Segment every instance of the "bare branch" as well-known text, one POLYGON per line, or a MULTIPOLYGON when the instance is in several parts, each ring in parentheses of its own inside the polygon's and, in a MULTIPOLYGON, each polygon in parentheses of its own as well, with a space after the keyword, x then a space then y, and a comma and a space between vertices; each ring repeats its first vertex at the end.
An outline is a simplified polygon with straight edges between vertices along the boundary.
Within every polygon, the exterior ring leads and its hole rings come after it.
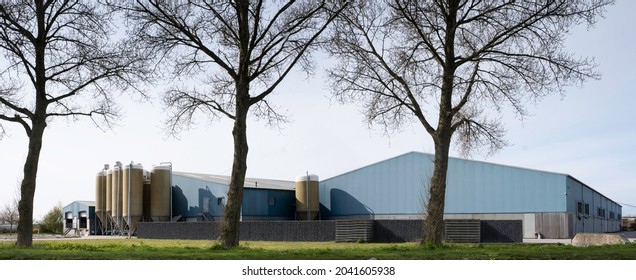
MULTIPOLYGON (((249 33, 245 38, 240 37, 238 7, 235 3, 218 1, 199 1, 190 3, 151 1, 137 1, 136 3, 122 4, 116 7, 125 13, 127 18, 132 20, 131 41, 137 41, 137 48, 147 53, 154 53, 158 59, 154 61, 173 71, 159 73, 172 79, 183 78, 193 79, 206 83, 212 81, 220 81, 223 89, 220 93, 214 90, 205 91, 189 89, 169 90, 166 100, 176 113, 170 117, 178 117, 188 123, 193 120, 184 117, 184 112, 194 112, 193 106, 208 106, 212 110, 233 120, 235 109, 227 105, 227 93, 232 92, 236 93, 243 68, 248 72, 244 75, 249 79, 249 106, 255 105, 268 111, 274 108, 268 104, 256 105, 266 99, 299 63, 305 68, 309 63, 306 57, 319 36, 335 18, 348 4, 339 5, 326 1, 310 1, 275 3, 256 1, 247 6, 249 33), (219 69, 224 70, 234 83, 229 89, 225 79, 219 79, 219 69), (246 60, 240 60, 242 40, 247 40, 246 60), (193 96, 186 98, 187 93, 195 93, 193 96)), ((253 114, 254 116, 273 117, 268 122, 285 119, 273 111, 267 114, 253 114)), ((177 126, 173 124, 168 127, 185 128, 189 125, 177 126)))
MULTIPOLYGON (((566 86, 579 85, 585 80, 599 78, 593 60, 577 58, 563 51, 564 30, 581 22, 592 24, 596 18, 611 1, 607 0, 579 1, 549 1, 538 3, 519 1, 494 2, 490 1, 430 1, 418 2, 396 0, 388 1, 385 5, 363 2, 353 6, 336 23, 328 52, 343 61, 328 72, 333 82, 333 92, 337 96, 351 95, 350 101, 368 100, 364 105, 368 120, 380 120, 384 126, 399 127, 404 118, 400 115, 408 111, 418 118, 426 130, 434 139, 441 131, 439 125, 435 128, 428 124, 427 119, 451 120, 470 115, 466 122, 475 132, 480 120, 485 122, 480 128, 492 127, 491 122, 480 117, 493 108, 499 109, 503 106, 510 106, 523 118, 527 113, 524 102, 528 100, 535 101, 550 93, 563 93, 566 86), (450 104, 447 111, 441 107, 426 107, 426 104, 450 104), (393 123, 386 123, 390 110, 395 110, 393 123), (446 79, 451 82, 445 92, 442 81, 446 79), (472 109, 470 114, 463 110, 467 106, 472 109), (381 69, 387 73, 377 73, 381 69), (433 110, 431 116, 427 112, 433 110)), ((453 132, 461 127, 458 122, 444 121, 443 125, 453 132)), ((494 140, 496 148, 503 142, 487 137, 494 140)), ((491 136, 504 135, 491 132, 491 136)))
MULTIPOLYGON (((283 71, 275 81, 265 90, 251 99, 251 103, 254 104, 262 100, 268 95, 274 91, 275 89, 284 79, 288 75, 292 69, 305 54, 308 49, 334 19, 347 7, 348 3, 346 3, 341 6, 325 20, 321 27, 310 37, 304 42, 300 46, 297 51, 293 52, 279 60, 279 62, 269 66, 267 62, 263 68, 263 69, 252 74, 253 76, 257 76, 268 70, 282 67, 283 71), (282 65, 286 63, 286 68, 282 65)), ((288 27, 285 33, 289 33, 288 38, 292 35, 299 33, 304 29, 306 29, 301 26, 308 21, 322 10, 326 4, 322 3, 321 5, 310 11, 302 14, 296 24, 288 27)), ((277 55, 272 55, 270 61, 277 55)), ((280 51, 275 54, 281 53, 280 51)))

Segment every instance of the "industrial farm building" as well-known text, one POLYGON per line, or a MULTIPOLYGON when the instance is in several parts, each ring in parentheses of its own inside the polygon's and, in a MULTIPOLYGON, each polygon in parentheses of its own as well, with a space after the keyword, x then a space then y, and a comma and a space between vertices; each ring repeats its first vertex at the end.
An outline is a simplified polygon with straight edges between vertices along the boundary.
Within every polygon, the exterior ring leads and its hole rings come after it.
MULTIPOLYGON (((510 220, 522 220, 524 238, 534 238, 540 235, 546 238, 571 238, 578 232, 615 232, 620 230, 622 206, 569 175, 455 158, 449 158, 445 207, 445 219, 510 220)), ((433 155, 416 152, 411 152, 334 177, 320 182, 320 201, 325 209, 324 215, 333 219, 369 218, 374 219, 421 219, 424 211, 423 202, 427 200, 426 190, 433 168, 433 155)))
POLYGON ((101 234, 101 231, 96 231, 101 225, 96 218, 95 207, 95 201, 74 201, 62 209, 63 219, 63 231, 65 236, 70 234, 83 236, 101 234))
MULTIPOLYGON (((180 220, 187 221, 218 221, 222 220, 229 187, 230 177, 226 176, 181 172, 172 172, 173 199, 173 210, 174 216, 180 216, 180 220)), ((241 216, 243 221, 252 220, 290 220, 295 219, 295 208, 296 202, 294 181, 289 181, 249 178, 245 179, 241 216)))
MULTIPOLYGON (((316 175, 299 176, 293 181, 247 178, 241 212, 241 239, 288 240, 339 240, 338 229, 358 223, 365 237, 360 239, 371 241, 411 241, 421 237, 421 227, 425 214, 426 191, 433 168, 433 156, 425 153, 411 152, 320 181, 316 175), (291 232, 296 239, 285 238, 286 232, 291 232)), ((620 230, 622 206, 569 175, 456 158, 449 158, 445 211, 445 219, 448 225, 458 221, 477 221, 479 241, 516 242, 529 238, 571 238, 579 232, 615 232, 620 230)), ((106 168, 97 175, 95 211, 101 230, 95 232, 107 234, 136 233, 142 238, 218 238, 217 228, 222 220, 230 177, 205 174, 172 171, 172 166, 161 165, 133 180, 128 172, 119 164, 111 172, 106 168), (135 199, 118 198, 122 194, 135 199), (156 184, 153 176, 161 177, 156 184), (167 172, 156 175, 157 170, 167 172), (162 215, 154 214, 160 210, 162 215)))

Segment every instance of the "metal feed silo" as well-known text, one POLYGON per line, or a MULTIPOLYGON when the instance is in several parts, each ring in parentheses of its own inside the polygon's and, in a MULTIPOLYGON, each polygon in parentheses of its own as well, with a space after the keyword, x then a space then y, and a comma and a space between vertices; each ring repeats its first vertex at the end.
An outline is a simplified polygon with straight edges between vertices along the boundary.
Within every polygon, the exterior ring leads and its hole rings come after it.
POLYGON ((117 229, 122 229, 124 224, 122 214, 122 205, 123 201, 122 192, 122 166, 120 162, 117 162, 113 169, 112 178, 112 216, 114 220, 115 225, 117 229))
POLYGON ((104 169, 96 174, 95 189, 95 193, 96 197, 95 202, 95 212, 97 216, 103 225, 107 225, 106 218, 106 188, 106 170, 104 169))
MULTIPOLYGON (((105 195, 105 211, 107 219, 112 219, 113 207, 112 199, 113 195, 112 190, 112 169, 108 169, 106 173, 105 195)), ((107 222, 103 222, 104 226, 107 226, 107 222)))
POLYGON ((153 165, 150 176, 151 180, 150 195, 150 216, 153 221, 169 221, 171 217, 171 179, 172 165, 169 163, 162 163, 158 165, 153 165))
POLYGON ((141 220, 143 216, 143 165, 131 163, 123 166, 122 179, 122 190, 123 194, 122 215, 129 228, 129 235, 133 233, 137 225, 141 220))
POLYGON ((317 216, 320 210, 319 205, 319 177, 316 175, 311 175, 298 176, 295 181, 296 208, 296 212, 299 219, 304 220, 314 220, 317 216))

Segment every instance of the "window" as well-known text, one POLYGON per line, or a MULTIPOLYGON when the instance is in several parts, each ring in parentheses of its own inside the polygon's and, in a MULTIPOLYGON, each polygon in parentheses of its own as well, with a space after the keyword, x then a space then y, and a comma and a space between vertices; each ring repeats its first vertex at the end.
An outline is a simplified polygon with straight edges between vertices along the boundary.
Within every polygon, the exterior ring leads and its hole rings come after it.
POLYGON ((614 218, 615 220, 615 213, 612 211, 611 210, 609 215, 611 216, 609 218, 613 220, 614 218))
POLYGON ((220 205, 224 205, 224 197, 221 197, 217 198, 217 204, 220 205))
POLYGON ((268 199, 268 205, 272 206, 275 205, 276 197, 274 196, 269 196, 268 199))
POLYGON ((590 214, 589 207, 589 203, 586 203, 585 206, 585 215, 589 215, 590 214))
POLYGON ((583 213, 583 203, 581 202, 577 202, 577 213, 583 213))
POLYGON ((607 217, 605 215, 605 209, 599 208, 598 209, 598 217, 603 218, 607 217))

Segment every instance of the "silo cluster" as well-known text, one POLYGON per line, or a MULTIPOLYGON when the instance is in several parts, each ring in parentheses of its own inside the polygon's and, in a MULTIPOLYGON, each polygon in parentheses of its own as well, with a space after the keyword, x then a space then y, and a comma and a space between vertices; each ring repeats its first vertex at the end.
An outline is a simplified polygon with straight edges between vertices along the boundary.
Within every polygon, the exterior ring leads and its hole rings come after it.
POLYGON ((144 170, 142 164, 136 163, 124 164, 117 162, 112 169, 107 165, 96 175, 96 197, 95 212, 101 223, 103 234, 124 234, 133 235, 139 222, 148 221, 169 221, 171 217, 171 180, 172 166, 169 162, 153 166, 150 172, 144 170))

